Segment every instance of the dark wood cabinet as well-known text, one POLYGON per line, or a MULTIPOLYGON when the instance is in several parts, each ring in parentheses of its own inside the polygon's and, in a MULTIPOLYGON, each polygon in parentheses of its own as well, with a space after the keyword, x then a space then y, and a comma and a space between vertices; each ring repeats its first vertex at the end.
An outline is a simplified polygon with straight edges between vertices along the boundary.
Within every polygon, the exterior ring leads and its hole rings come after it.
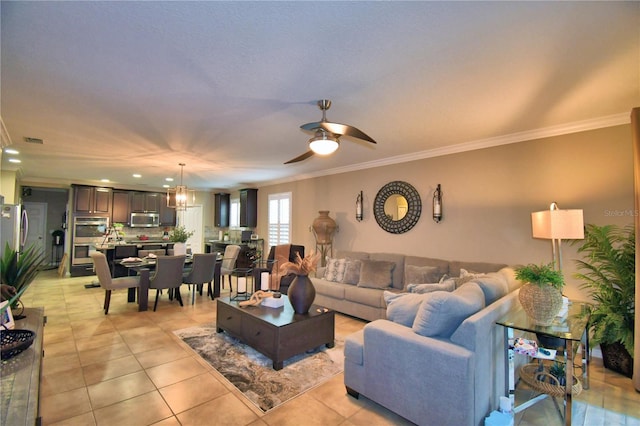
POLYGON ((131 212, 151 213, 159 213, 160 209, 161 194, 157 193, 145 192, 131 192, 131 212))
POLYGON ((257 226, 257 193, 258 189, 249 188, 240 190, 240 227, 249 227, 253 228, 257 226))
POLYGON ((166 194, 159 194, 160 196, 159 213, 160 211, 160 226, 176 226, 176 209, 167 206, 167 198, 166 194))
POLYGON ((112 223, 121 223, 125 225, 129 225, 130 223, 131 212, 130 207, 130 191, 126 191, 114 190, 113 193, 112 216, 112 223))
POLYGON ((223 228, 229 226, 230 210, 230 194, 226 193, 216 193, 214 196, 215 205, 214 210, 214 226, 223 228))
POLYGON ((74 188, 74 213, 79 214, 96 215, 100 215, 104 214, 108 215, 111 213, 112 197, 112 189, 110 188, 76 185, 74 188))

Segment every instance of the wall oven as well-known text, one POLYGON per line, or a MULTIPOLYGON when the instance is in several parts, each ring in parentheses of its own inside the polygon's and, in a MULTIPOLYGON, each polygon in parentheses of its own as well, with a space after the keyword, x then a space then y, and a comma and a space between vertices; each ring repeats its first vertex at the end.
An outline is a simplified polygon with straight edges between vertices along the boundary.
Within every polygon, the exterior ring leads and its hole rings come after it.
POLYGON ((89 252, 95 250, 95 245, 103 243, 105 233, 109 230, 109 217, 84 217, 80 216, 74 218, 73 237, 72 265, 80 265, 91 264, 92 262, 89 252))

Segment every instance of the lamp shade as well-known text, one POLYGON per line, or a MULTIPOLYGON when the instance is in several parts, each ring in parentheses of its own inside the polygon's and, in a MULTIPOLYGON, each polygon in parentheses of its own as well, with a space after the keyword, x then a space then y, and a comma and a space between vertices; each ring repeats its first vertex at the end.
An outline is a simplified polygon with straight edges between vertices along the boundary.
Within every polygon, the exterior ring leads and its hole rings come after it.
POLYGON ((561 210, 556 210, 547 210, 531 213, 532 233, 534 238, 547 239, 584 239, 583 209, 561 210))

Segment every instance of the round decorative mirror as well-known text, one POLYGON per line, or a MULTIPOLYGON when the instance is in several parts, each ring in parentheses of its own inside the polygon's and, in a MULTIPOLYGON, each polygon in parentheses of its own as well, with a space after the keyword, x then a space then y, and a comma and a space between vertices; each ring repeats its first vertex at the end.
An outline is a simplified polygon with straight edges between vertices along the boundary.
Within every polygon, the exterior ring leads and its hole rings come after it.
POLYGON ((381 228, 388 232, 398 234, 406 232, 413 228, 418 221, 421 213, 421 200, 419 194, 413 186, 403 181, 394 181, 383 186, 378 192, 375 198, 373 210, 376 221, 381 228))

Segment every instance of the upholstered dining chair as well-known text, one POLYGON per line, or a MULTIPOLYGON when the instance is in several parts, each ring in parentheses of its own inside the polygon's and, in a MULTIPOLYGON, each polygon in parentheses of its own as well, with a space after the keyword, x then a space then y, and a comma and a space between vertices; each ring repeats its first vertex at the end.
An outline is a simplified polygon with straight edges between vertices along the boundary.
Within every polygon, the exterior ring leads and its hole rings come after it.
POLYGON ((224 255, 223 256, 220 275, 221 275, 222 286, 224 289, 224 277, 228 276, 230 288, 230 291, 232 291, 232 286, 231 275, 235 267, 237 259, 241 249, 241 247, 237 245, 228 245, 225 249, 224 255))
POLYGON ((179 289, 182 284, 185 259, 185 255, 180 255, 176 256, 159 256, 156 261, 156 266, 154 275, 149 279, 149 289, 156 289, 156 296, 153 310, 156 311, 160 293, 162 289, 174 290, 176 298, 182 307, 183 304, 179 289))
POLYGON ((96 274, 98 278, 101 287, 105 289, 105 297, 103 307, 106 316, 109 309, 112 290, 120 289, 137 288, 139 287, 139 277, 135 276, 128 276, 116 278, 112 278, 108 262, 105 255, 100 252, 91 252, 90 255, 93 261, 96 274))
POLYGON ((196 290, 199 290, 202 296, 202 288, 205 283, 209 283, 209 294, 212 294, 213 290, 211 284, 214 279, 215 269, 218 253, 199 253, 192 256, 192 266, 191 270, 185 273, 183 277, 183 283, 186 284, 193 285, 192 294, 192 304, 195 304, 195 296, 196 290))

